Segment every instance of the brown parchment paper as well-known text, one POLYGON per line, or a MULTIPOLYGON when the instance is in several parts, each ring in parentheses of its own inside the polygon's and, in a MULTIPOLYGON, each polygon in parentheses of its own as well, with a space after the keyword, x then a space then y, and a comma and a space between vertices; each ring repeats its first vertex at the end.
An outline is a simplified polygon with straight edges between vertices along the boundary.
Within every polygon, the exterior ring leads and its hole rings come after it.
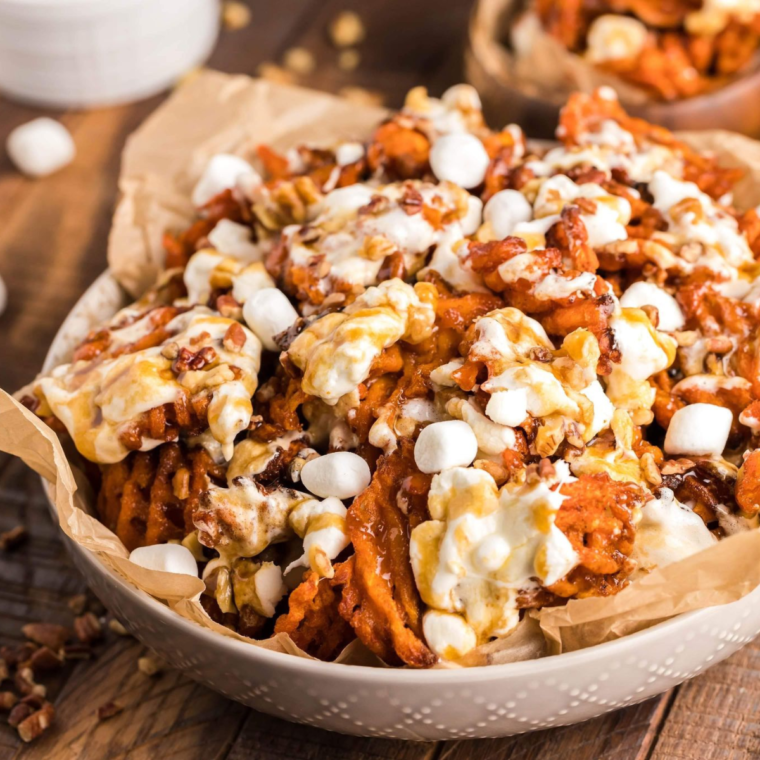
MULTIPOLYGON (((257 144, 264 141, 281 150, 301 142, 328 143, 341 138, 363 138, 386 113, 381 109, 358 106, 321 93, 207 71, 183 87, 130 138, 125 154, 120 185, 123 196, 116 213, 109 243, 109 264, 120 282, 136 296, 151 284, 162 262, 161 238, 166 228, 181 227, 192 218, 189 193, 209 156, 222 150, 249 157, 257 144)), ((547 609, 527 617, 511 635, 473 650, 459 665, 468 666, 506 663, 588 647, 643 629, 681 613, 736 601, 760 585, 760 530, 730 537, 698 554, 651 573, 612 598, 573 600, 564 608, 547 609)), ((101 562, 134 585, 197 624, 256 646, 307 657, 285 634, 257 643, 209 620, 198 600, 204 584, 198 578, 146 570, 131 563, 121 541, 94 517, 93 496, 86 487, 77 488, 78 472, 67 459, 57 437, 47 426, 0 389, 0 450, 17 455, 46 480, 61 529, 78 545, 94 553, 101 562)), ((725 163, 743 167, 749 174, 739 186, 737 199, 744 207, 760 203, 760 144, 731 133, 701 133, 686 136, 695 147, 715 150, 725 163)), ((357 641, 345 650, 338 661, 377 666, 382 664, 357 641)))

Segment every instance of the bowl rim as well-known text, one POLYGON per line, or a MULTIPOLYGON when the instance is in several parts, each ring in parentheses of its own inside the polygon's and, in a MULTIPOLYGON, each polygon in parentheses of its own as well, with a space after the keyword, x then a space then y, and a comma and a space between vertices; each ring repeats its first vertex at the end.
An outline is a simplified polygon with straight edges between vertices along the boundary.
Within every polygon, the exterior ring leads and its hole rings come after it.
MULTIPOLYGON (((94 571, 105 575, 110 583, 114 583, 148 612, 156 613, 168 626, 180 626, 187 635, 200 637, 209 646, 230 647, 240 652, 242 656, 267 660, 272 664, 296 671, 306 669, 311 675, 336 677, 354 681, 362 673, 369 680, 383 684, 400 683, 427 685, 458 682, 463 680, 486 681, 505 679, 511 676, 542 675, 568 667, 594 661, 601 657, 621 655, 647 638, 667 637, 671 629, 689 623, 695 624, 715 611, 718 607, 710 607, 678 615, 637 632, 581 650, 516 662, 468 667, 419 669, 370 666, 328 662, 262 648, 203 627, 175 612, 167 605, 131 584, 118 573, 101 562, 94 552, 77 544, 64 534, 65 543, 68 549, 77 553, 94 571)), ((63 320, 49 347, 42 366, 42 373, 49 370, 69 325, 79 318, 79 313, 105 281, 117 286, 125 296, 126 292, 107 268, 86 289, 63 320)), ((51 496, 52 485, 40 477, 53 519, 57 520, 51 496)), ((760 586, 738 602, 745 601, 753 595, 760 603, 760 586)))

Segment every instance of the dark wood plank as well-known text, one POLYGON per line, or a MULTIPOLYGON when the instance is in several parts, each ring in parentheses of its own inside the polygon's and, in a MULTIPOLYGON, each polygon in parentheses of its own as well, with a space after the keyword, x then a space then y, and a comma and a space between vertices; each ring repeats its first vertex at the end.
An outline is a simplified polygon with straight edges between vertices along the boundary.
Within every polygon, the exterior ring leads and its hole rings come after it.
POLYGON ((472 741, 446 742, 437 760, 558 760, 570 757, 574 760, 645 760, 657 730, 665 715, 671 696, 666 694, 638 705, 604 715, 582 724, 504 739, 472 741))
POLYGON ((760 641, 756 640, 726 661, 715 666, 699 677, 684 684, 679 691, 651 755, 652 760, 674 760, 699 757, 703 760, 745 760, 760 757, 760 641))
POLYGON ((229 755, 227 760, 321 760, 326 757, 332 760, 369 760, 373 758, 384 758, 388 760, 435 760, 438 756, 438 744, 381 739, 365 739, 341 735, 305 726, 294 726, 284 721, 251 711, 246 720, 243 728, 229 755))

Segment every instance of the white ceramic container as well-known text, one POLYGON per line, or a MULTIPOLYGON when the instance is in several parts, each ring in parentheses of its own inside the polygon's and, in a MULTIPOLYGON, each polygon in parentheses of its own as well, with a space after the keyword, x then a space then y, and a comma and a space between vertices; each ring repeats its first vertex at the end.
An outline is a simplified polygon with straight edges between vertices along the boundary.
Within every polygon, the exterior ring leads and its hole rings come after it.
MULTIPOLYGON (((737 602, 684 615, 625 638, 582 651, 534 661, 469 669, 425 671, 371 668, 323 663, 265 650, 219 635, 182 618, 105 567, 88 551, 65 539, 73 560, 95 592, 134 635, 174 667, 225 696, 277 717, 347 734, 415 740, 437 740, 503 736, 583 721, 608 711, 639 702, 675 686, 725 658, 760 634, 760 589, 737 602)), ((46 370, 67 359, 73 346, 95 325, 124 305, 122 291, 107 272, 90 287, 63 324, 46 358, 46 370)))
POLYGON ((0 0, 0 90, 8 96, 33 104, 60 108, 105 106, 136 100, 152 95, 170 86, 187 71, 205 61, 212 49, 218 35, 220 20, 220 0, 0 0))

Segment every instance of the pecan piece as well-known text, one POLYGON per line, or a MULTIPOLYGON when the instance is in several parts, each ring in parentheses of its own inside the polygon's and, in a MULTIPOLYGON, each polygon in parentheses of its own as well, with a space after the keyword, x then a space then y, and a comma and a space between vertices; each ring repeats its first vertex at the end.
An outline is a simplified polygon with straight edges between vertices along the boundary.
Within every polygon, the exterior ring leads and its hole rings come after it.
POLYGON ((33 695, 38 695, 42 697, 46 696, 46 686, 34 682, 34 673, 30 667, 20 667, 16 672, 14 678, 14 684, 17 690, 26 696, 33 695))
POLYGON ((0 711, 10 711, 14 708, 18 701, 18 697, 12 692, 8 691, 0 692, 0 711))
POLYGON ((55 670, 61 667, 63 663, 62 657, 48 647, 42 647, 35 651, 27 662, 28 666, 36 674, 55 670))
POLYGON ((54 706, 47 701, 41 708, 26 718, 17 726, 17 730, 21 739, 25 742, 30 742, 36 739, 40 736, 49 728, 53 721, 55 714, 54 706))
POLYGON ((216 351, 211 346, 207 346, 195 352, 185 347, 181 348, 178 356, 172 364, 172 370, 177 374, 191 370, 196 371, 200 370, 217 360, 217 356, 216 351))
POLYGON ((89 612, 76 618, 74 622, 74 630, 79 641, 83 644, 88 645, 102 638, 102 625, 96 616, 89 612))
POLYGON ((240 324, 235 322, 230 325, 223 338, 223 345, 226 350, 235 353, 239 353, 245 344, 246 340, 246 336, 244 331, 240 324))
POLYGON ((109 701, 98 708, 97 715, 99 721, 103 721, 115 716, 123 711, 123 706, 113 701, 109 701))
POLYGON ((68 628, 60 625, 49 623, 31 623, 23 626, 22 631, 24 636, 28 639, 36 643, 54 650, 59 650, 66 642, 70 637, 70 632, 68 628))
POLYGON ((67 605, 73 614, 78 615, 82 615, 87 607, 87 598, 85 594, 79 594, 72 597, 68 600, 67 605))

